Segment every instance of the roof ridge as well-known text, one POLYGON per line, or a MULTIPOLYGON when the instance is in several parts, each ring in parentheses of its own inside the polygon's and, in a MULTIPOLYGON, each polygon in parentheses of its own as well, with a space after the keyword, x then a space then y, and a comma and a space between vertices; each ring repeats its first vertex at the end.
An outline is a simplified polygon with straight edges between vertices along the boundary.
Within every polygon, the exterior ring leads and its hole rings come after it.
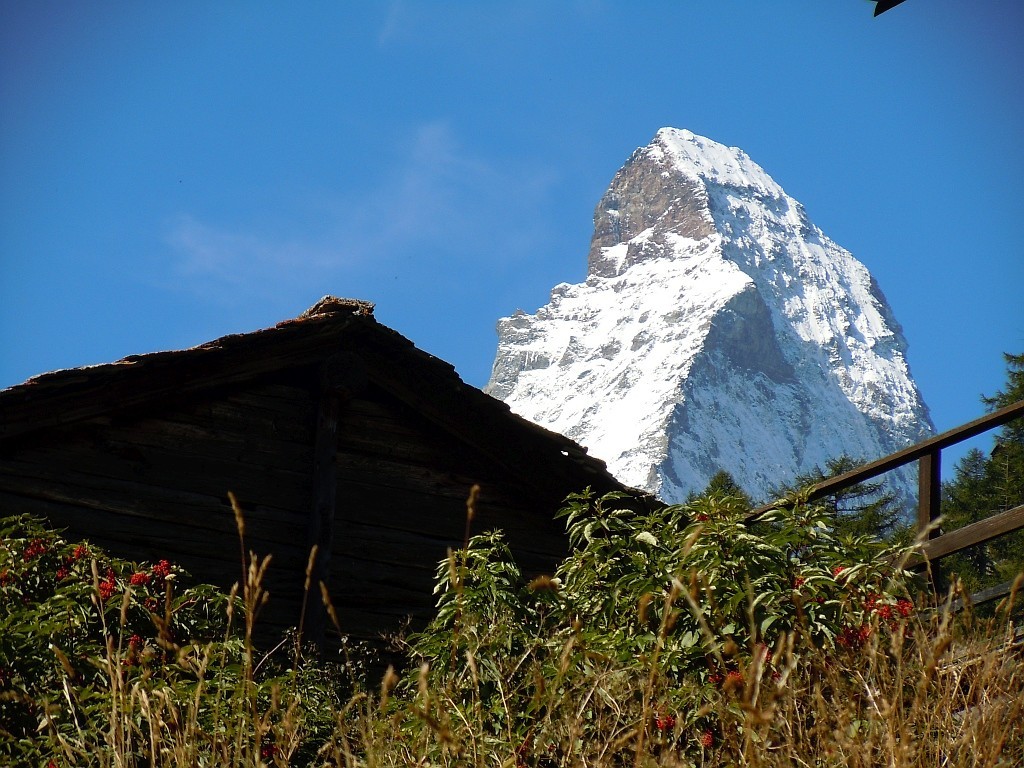
POLYGON ((359 316, 373 316, 375 303, 353 298, 341 298, 329 294, 324 296, 308 309, 301 314, 298 318, 308 318, 318 316, 337 314, 351 314, 359 316))

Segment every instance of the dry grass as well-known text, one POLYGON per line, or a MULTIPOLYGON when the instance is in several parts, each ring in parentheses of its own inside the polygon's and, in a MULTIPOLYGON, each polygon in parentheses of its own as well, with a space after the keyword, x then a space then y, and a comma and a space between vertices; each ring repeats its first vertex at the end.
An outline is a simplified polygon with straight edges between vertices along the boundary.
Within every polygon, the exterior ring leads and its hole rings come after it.
MULTIPOLYGON (((967 626, 947 613, 935 612, 925 619, 904 623, 904 632, 875 633, 865 646, 836 655, 803 645, 790 634, 772 652, 780 660, 774 680, 765 664, 752 663, 738 680, 703 705, 696 719, 718 724, 713 730, 688 730, 680 720, 664 731, 657 726, 658 673, 654 669, 647 680, 621 674, 614 663, 595 664, 587 675, 566 680, 530 705, 539 713, 526 740, 493 731, 494 712, 473 716, 452 692, 420 685, 416 699, 388 717, 368 706, 355 718, 362 741, 330 749, 334 764, 348 766, 448 765, 699 766, 885 766, 900 768, 930 766, 1024 766, 1024 673, 1011 627, 967 626), (420 722, 418 739, 396 739, 411 711, 420 722)), ((515 722, 518 713, 506 711, 496 719, 515 722)), ((513 691, 507 691, 506 700, 524 700, 513 691)))
MULTIPOLYGON (((396 690, 397 677, 390 670, 378 689, 357 691, 329 714, 334 727, 318 736, 313 764, 365 768, 418 765, 479 766, 833 766, 910 768, 920 766, 1024 766, 1024 676, 1011 625, 999 626, 993 619, 980 626, 937 610, 903 625, 903 632, 875 632, 863 647, 836 653, 802 645, 799 636, 786 635, 772 651, 774 675, 756 659, 741 676, 704 703, 696 719, 717 724, 711 731, 688 730, 681 720, 662 730, 655 723, 662 679, 654 661, 646 680, 623 670, 611 660, 594 658, 586 674, 567 674, 553 686, 507 691, 500 698, 511 706, 527 701, 535 714, 525 736, 506 725, 522 721, 523 712, 481 710, 482 695, 467 705, 460 693, 430 685, 425 668, 416 676, 416 685, 396 690)), ((61 750, 72 765, 243 766, 294 764, 302 746, 311 740, 308 705, 297 687, 277 686, 269 698, 257 697, 252 668, 247 667, 237 684, 229 688, 213 685, 225 660, 202 648, 178 649, 178 663, 195 671, 197 682, 191 699, 157 686, 128 685, 120 671, 120 649, 110 646, 107 666, 111 705, 106 732, 80 732, 78 740, 61 739, 61 750)), ((261 569, 254 566, 247 572, 246 601, 256 600, 261 569)), ((470 654, 456 675, 476 676, 475 659, 470 654)), ((526 657, 512 662, 529 665, 534 661, 526 657)))
MULTIPOLYGON (((180 644, 157 624, 158 636, 178 675, 165 681, 155 663, 142 676, 128 674, 124 659, 132 650, 109 641, 102 664, 102 691, 83 691, 69 662, 63 685, 42 708, 39 736, 47 741, 53 766, 254 766, 320 765, 368 768, 407 766, 480 766, 516 768, 528 766, 832 766, 900 768, 970 766, 1019 768, 1024 762, 1024 673, 1011 615, 1012 596, 987 620, 950 612, 951 599, 886 626, 877 618, 860 647, 824 649, 798 631, 781 635, 774 647, 745 654, 727 644, 711 647, 708 654, 746 659, 721 686, 671 681, 655 649, 641 667, 587 649, 583 631, 570 632, 556 647, 543 639, 500 660, 501 670, 483 669, 495 659, 455 651, 445 674, 432 674, 426 665, 401 679, 390 669, 381 681, 345 681, 344 697, 323 696, 326 679, 296 653, 291 670, 269 681, 264 673, 269 660, 252 646, 253 627, 266 596, 261 585, 269 561, 245 555, 244 582, 235 590, 245 608, 242 631, 230 629, 223 642, 180 644), (89 695, 107 696, 105 713, 71 730, 52 727, 54 717, 74 718, 89 695)), ((688 594, 681 586, 670 591, 669 603, 688 594)), ((330 618, 338 622, 325 590, 322 596, 330 618)), ((122 624, 132 593, 128 590, 121 609, 122 624)))

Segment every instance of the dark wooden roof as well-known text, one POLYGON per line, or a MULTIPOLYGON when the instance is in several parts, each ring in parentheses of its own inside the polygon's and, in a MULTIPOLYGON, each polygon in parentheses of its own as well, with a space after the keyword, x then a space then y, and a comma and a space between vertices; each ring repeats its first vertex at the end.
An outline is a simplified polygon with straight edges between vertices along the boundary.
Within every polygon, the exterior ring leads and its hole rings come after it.
POLYGON ((127 413, 154 403, 228 386, 281 370, 319 364, 332 368, 336 386, 365 379, 419 412, 431 424, 478 451, 480 455, 537 484, 556 488, 592 486, 596 492, 625 489, 608 472, 604 463, 570 439, 540 427, 512 413, 506 404, 463 382, 451 365, 415 347, 409 340, 373 319, 371 303, 326 297, 300 316, 266 329, 226 336, 190 349, 129 356, 117 362, 47 373, 0 391, 0 446, 51 428, 69 425, 99 416, 127 413))

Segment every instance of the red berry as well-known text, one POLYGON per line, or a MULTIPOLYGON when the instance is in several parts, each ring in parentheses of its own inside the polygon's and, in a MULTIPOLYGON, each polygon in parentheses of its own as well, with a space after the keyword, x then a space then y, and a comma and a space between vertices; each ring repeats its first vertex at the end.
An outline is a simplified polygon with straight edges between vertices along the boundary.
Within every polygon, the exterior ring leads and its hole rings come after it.
POLYGON ((872 633, 872 629, 870 625, 865 623, 857 627, 849 626, 844 627, 837 638, 838 644, 845 648, 854 649, 859 649, 864 645, 872 633))
POLYGON ((724 691, 729 692, 736 690, 742 691, 745 684, 745 680, 743 675, 739 672, 734 670, 728 672, 724 683, 722 687, 724 691))
POLYGON ((271 759, 278 754, 279 748, 274 744, 268 744, 261 747, 261 751, 260 754, 262 759, 266 760, 271 759))
POLYGON ((30 542, 23 553, 23 559, 27 562, 40 555, 44 554, 47 550, 47 546, 44 540, 37 538, 30 542))
POLYGON ((108 568, 105 578, 99 583, 99 591, 101 600, 106 601, 110 599, 116 590, 116 581, 113 569, 108 568))

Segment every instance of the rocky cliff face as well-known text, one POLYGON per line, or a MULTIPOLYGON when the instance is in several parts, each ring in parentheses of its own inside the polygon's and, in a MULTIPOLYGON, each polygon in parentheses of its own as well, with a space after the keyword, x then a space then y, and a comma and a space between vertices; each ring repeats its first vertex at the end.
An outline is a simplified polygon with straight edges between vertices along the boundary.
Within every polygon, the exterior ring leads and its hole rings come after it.
MULTIPOLYGON (((498 322, 499 346, 487 390, 524 416, 587 445, 622 480, 676 502, 701 489, 715 472, 725 468, 754 498, 767 498, 771 489, 841 453, 870 460, 929 436, 934 429, 905 360, 906 342, 881 291, 862 264, 811 224, 802 207, 743 152, 682 130, 664 129, 628 159, 597 206, 585 283, 556 285, 548 304, 531 315, 520 310, 498 322)), ((908 491, 913 479, 905 474, 895 480, 908 491)))

